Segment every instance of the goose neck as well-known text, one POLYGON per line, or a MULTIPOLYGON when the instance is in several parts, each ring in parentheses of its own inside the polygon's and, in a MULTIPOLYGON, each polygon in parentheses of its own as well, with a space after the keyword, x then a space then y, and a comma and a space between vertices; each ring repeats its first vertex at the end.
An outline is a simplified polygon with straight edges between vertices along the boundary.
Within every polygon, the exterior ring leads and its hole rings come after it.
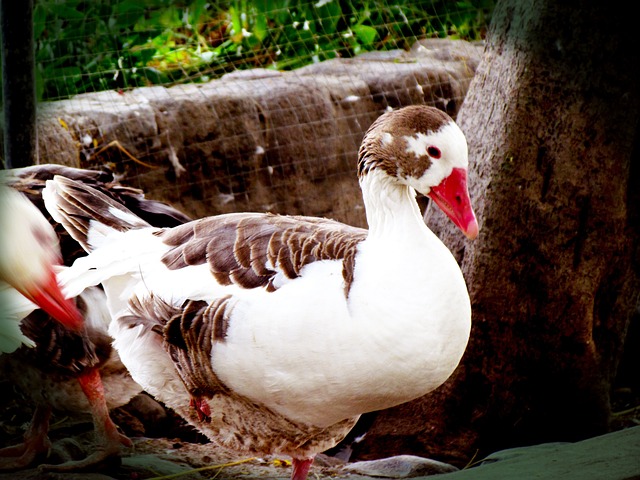
POLYGON ((415 197, 416 193, 413 188, 400 183, 395 179, 390 177, 383 172, 381 173, 376 170, 371 170, 360 178, 360 181, 369 229, 369 236, 389 235, 392 231, 404 235, 410 235, 411 229, 425 230, 426 227, 420 213, 415 197))

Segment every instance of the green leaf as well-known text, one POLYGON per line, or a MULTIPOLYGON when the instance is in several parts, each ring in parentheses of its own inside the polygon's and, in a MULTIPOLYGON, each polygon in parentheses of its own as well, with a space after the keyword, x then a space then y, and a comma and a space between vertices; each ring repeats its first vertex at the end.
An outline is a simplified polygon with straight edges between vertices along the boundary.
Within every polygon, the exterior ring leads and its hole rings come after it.
POLYGON ((35 71, 36 98, 40 101, 44 99, 45 84, 45 80, 43 76, 42 68, 36 68, 35 71))
POLYGON ((85 18, 85 14, 76 10, 77 9, 70 8, 65 5, 61 4, 51 4, 51 12, 56 16, 63 19, 70 20, 81 20, 85 18))
POLYGON ((126 29, 135 25, 144 14, 144 9, 140 2, 131 0, 128 0, 114 4, 112 13, 112 17, 114 20, 114 25, 119 29, 126 29))
POLYGON ((39 4, 35 6, 33 14, 34 39, 39 39, 46 26, 47 14, 46 9, 39 4))
POLYGON ((112 10, 114 14, 123 14, 131 12, 144 12, 144 7, 139 1, 131 0, 125 0, 120 2, 116 2, 112 10))
POLYGON ((230 15, 231 19, 232 32, 235 36, 236 35, 240 32, 242 27, 240 17, 240 12, 234 7, 230 7, 228 13, 230 15))
POLYGON ((189 8, 189 20, 191 24, 194 28, 201 22, 206 12, 205 8, 209 0, 196 0, 192 2, 189 8))
POLYGON ((331 1, 320 6, 316 8, 316 11, 321 24, 323 35, 331 35, 336 33, 338 23, 342 15, 342 11, 339 2, 335 1, 331 1))
POLYGON ((378 35, 376 29, 372 27, 364 25, 357 25, 352 27, 352 30, 361 44, 364 45, 371 45, 376 39, 378 35))

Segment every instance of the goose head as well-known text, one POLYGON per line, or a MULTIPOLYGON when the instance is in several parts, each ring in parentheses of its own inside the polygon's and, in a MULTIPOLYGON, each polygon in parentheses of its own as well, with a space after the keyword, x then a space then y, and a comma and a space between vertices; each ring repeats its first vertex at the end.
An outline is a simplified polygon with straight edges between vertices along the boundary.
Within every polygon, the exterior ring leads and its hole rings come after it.
POLYGON ((394 183, 408 187, 432 199, 468 238, 473 239, 478 235, 479 227, 472 208, 467 186, 468 152, 466 139, 462 131, 447 114, 435 108, 423 105, 415 105, 388 112, 382 115, 374 122, 366 133, 359 151, 358 174, 361 180, 375 171, 382 174, 394 183))
POLYGON ((7 283, 62 324, 74 330, 80 330, 84 324, 83 318, 77 309, 73 300, 65 298, 58 284, 54 268, 62 262, 57 235, 43 214, 22 194, 0 183, 0 281, 7 283))

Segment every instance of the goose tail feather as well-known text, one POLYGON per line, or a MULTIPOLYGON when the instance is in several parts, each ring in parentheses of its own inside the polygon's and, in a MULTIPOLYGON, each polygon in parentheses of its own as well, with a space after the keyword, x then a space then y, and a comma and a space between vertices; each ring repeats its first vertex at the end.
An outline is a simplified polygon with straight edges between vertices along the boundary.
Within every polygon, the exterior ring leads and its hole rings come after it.
POLYGON ((100 247, 108 236, 115 231, 122 232, 129 230, 150 227, 148 223, 136 215, 129 209, 95 189, 83 183, 56 174, 52 180, 47 180, 46 185, 42 195, 47 209, 55 221, 63 225, 70 235, 88 252, 100 247))

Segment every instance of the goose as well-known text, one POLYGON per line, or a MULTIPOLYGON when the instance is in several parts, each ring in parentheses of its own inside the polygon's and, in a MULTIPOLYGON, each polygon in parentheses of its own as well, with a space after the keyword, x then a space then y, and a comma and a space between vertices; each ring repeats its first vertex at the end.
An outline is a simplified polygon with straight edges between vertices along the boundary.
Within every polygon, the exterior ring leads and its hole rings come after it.
MULTIPOLYGON (((96 444, 94 451, 86 457, 56 465, 41 465, 45 469, 51 471, 73 471, 87 468, 119 454, 122 446, 130 446, 132 441, 119 433, 109 414, 110 410, 125 404, 143 390, 131 377, 111 345, 112 340, 107 331, 111 320, 106 304, 106 296, 101 288, 89 287, 75 297, 75 302, 64 300, 78 312, 83 328, 81 332, 65 328, 51 319, 49 311, 37 310, 26 316, 32 308, 25 308, 20 315, 22 342, 34 348, 20 348, 10 355, 0 356, 0 365, 11 381, 35 403, 36 407, 23 443, 0 449, 0 470, 13 470, 26 467, 48 452, 50 444, 47 434, 52 410, 75 413, 88 411, 93 415, 96 444)), ((147 199, 141 191, 119 184, 111 172, 76 168, 52 164, 46 164, 2 171, 3 188, 14 198, 21 197, 21 206, 40 222, 42 230, 47 231, 49 242, 60 246, 56 260, 69 264, 84 252, 65 230, 50 219, 41 196, 47 180, 59 175, 90 185, 158 226, 175 226, 190 220, 188 216, 163 203, 147 199), (58 227, 55 232, 51 223, 58 227)))
MULTIPOLYGON (((21 328, 24 318, 37 308, 41 308, 59 323, 58 330, 83 339, 84 319, 73 300, 65 298, 59 287, 53 267, 62 261, 57 235, 53 228, 40 211, 24 195, 0 182, 0 205, 2 209, 0 272, 0 292, 2 303, 0 314, 1 329, 0 334, 0 360, 4 364, 8 354, 16 351, 22 346, 30 349, 37 346, 33 339, 26 335, 21 328)), ((0 469, 20 467, 35 457, 35 452, 49 449, 47 442, 35 433, 39 431, 36 424, 42 424, 40 419, 48 421, 46 413, 38 410, 24 444, 0 449, 0 469)), ((81 340, 79 347, 78 362, 84 362, 89 368, 79 379, 79 385, 89 393, 101 388, 100 377, 91 366, 96 360, 95 353, 81 340)), ((15 372, 24 373, 20 367, 15 372)))
POLYGON ((59 176, 48 182, 43 195, 48 210, 89 253, 59 275, 66 295, 73 295, 90 285, 103 284, 112 320, 109 329, 114 345, 133 378, 149 393, 175 411, 215 443, 246 453, 289 455, 292 459, 292 480, 305 480, 316 455, 336 445, 352 428, 362 413, 388 408, 421 397, 446 381, 459 363, 468 342, 471 320, 470 300, 462 273, 452 254, 423 221, 415 197, 417 191, 432 199, 469 239, 475 239, 479 230, 467 189, 468 156, 465 135, 448 115, 430 106, 411 106, 383 113, 365 133, 358 155, 357 173, 367 215, 368 231, 324 218, 256 213, 235 213, 206 217, 172 228, 156 228, 90 187, 59 176))

